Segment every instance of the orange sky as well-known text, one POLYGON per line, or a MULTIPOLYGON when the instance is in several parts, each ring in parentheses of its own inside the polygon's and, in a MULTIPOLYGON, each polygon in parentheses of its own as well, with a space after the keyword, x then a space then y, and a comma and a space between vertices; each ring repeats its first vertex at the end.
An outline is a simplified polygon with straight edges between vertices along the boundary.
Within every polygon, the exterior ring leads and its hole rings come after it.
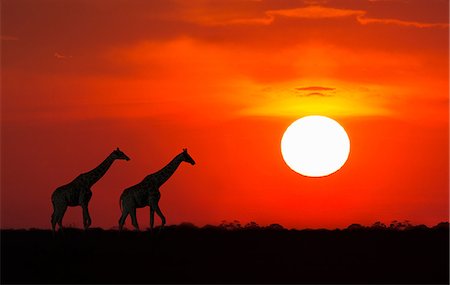
MULTIPOLYGON (((141 181, 144 176, 160 169, 186 146, 197 163, 194 167, 185 163, 162 188, 161 208, 171 225, 186 221, 199 225, 218 224, 223 220, 255 221, 260 224, 279 223, 287 227, 334 228, 356 223, 371 224, 377 221, 408 220, 429 225, 448 220, 449 162, 449 29, 448 0, 344 0, 340 1, 286 0, 101 1, 97 0, 1 0, 1 228, 32 227, 49 228, 51 211, 50 196, 54 189, 96 166, 118 145, 132 160, 118 161, 94 187, 90 208, 94 227, 115 227, 120 214, 118 199, 123 189, 141 181), (286 127, 296 119, 309 114, 325 115, 338 120, 348 132, 351 142, 350 158, 339 172, 324 178, 309 178, 298 175, 286 166, 281 156, 280 141, 286 127)), ((69 208, 63 224, 81 226, 81 208, 69 208)), ((141 227, 148 227, 149 211, 137 210, 141 227)))

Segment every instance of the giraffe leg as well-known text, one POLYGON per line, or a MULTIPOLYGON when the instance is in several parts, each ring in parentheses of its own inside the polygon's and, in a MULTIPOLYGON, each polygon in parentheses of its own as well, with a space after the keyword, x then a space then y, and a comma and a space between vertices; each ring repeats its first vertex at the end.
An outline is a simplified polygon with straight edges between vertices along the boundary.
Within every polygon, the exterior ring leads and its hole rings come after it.
POLYGON ((126 211, 125 208, 122 212, 122 214, 119 220, 119 230, 121 231, 123 228, 123 226, 127 217, 129 213, 127 209, 126 211))
POLYGON ((139 231, 139 228, 136 216, 136 208, 132 208, 134 209, 131 209, 130 214, 132 220, 132 224, 135 228, 136 231, 139 231))
POLYGON ((166 220, 163 214, 160 209, 158 204, 155 205, 155 210, 158 215, 161 219, 162 224, 161 225, 161 229, 163 228, 166 223, 166 220))
POLYGON ((67 205, 63 205, 63 206, 56 207, 54 215, 54 218, 56 222, 59 226, 59 230, 63 231, 62 221, 65 213, 67 209, 67 205))
POLYGON ((54 235, 56 226, 56 221, 54 217, 54 214, 52 214, 51 218, 52 232, 54 235))
POLYGON ((57 213, 55 205, 52 201, 53 208, 53 212, 51 216, 52 233, 54 234, 55 232, 55 230, 57 222, 56 211, 57 213))
POLYGON ((155 211, 153 207, 150 206, 150 230, 153 230, 154 224, 154 215, 155 211))
POLYGON ((83 221, 84 229, 87 230, 91 224, 91 219, 89 214, 88 207, 89 206, 85 205, 83 207, 82 205, 83 213, 83 221))

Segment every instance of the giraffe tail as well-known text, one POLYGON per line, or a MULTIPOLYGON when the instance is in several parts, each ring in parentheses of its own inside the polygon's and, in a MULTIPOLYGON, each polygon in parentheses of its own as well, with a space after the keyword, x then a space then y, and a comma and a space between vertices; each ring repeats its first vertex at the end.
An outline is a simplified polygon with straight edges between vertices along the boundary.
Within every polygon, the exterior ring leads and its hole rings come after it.
POLYGON ((119 207, 121 211, 122 212, 123 212, 122 205, 122 195, 119 199, 119 207))

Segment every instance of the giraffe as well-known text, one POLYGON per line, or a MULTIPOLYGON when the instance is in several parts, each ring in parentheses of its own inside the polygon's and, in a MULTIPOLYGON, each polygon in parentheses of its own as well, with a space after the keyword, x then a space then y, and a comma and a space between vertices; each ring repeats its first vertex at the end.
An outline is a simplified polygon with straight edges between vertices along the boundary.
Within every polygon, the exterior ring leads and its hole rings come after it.
POLYGON ((174 158, 164 167, 160 170, 147 176, 139 183, 124 190, 120 197, 119 204, 122 214, 119 220, 119 230, 121 230, 129 213, 135 230, 139 230, 136 215, 136 208, 142 208, 148 206, 150 207, 150 229, 153 229, 154 221, 154 215, 155 211, 161 219, 162 224, 161 228, 165 225, 166 220, 158 205, 161 195, 159 189, 174 173, 183 161, 195 166, 195 162, 189 154, 188 155, 187 149, 183 149, 183 151, 174 158))
POLYGON ((116 159, 129 161, 131 159, 126 155, 117 147, 100 165, 90 171, 79 175, 71 182, 65 185, 58 187, 52 194, 51 199, 54 211, 51 217, 52 231, 55 232, 56 224, 59 225, 60 230, 62 230, 62 220, 68 206, 72 207, 77 206, 81 206, 83 211, 83 221, 84 229, 87 229, 91 225, 91 220, 88 209, 88 205, 92 195, 91 188, 94 184, 102 178, 116 159))

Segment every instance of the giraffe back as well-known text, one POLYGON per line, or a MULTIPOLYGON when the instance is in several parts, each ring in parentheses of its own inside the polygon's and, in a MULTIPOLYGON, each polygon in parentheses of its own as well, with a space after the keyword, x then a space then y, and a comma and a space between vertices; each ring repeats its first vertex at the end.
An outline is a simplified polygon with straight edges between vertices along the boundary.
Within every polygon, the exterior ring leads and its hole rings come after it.
POLYGON ((150 181, 145 178, 142 182, 132 186, 124 190, 120 198, 123 202, 127 204, 131 204, 139 208, 149 206, 149 201, 151 197, 153 199, 158 198, 159 201, 160 194, 154 183, 150 183, 150 181))
POLYGON ((93 193, 81 183, 78 183, 73 181, 70 183, 59 187, 52 193, 52 202, 59 204, 65 204, 68 206, 77 206, 84 202, 89 202, 89 201, 93 193))

